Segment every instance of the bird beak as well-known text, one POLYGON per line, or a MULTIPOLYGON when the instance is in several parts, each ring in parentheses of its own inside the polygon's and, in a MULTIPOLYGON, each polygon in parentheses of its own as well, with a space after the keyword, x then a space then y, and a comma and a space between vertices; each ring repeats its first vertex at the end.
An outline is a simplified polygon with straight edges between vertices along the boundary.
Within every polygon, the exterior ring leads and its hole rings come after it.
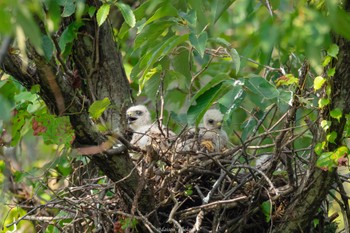
POLYGON ((131 124, 136 120, 137 120, 137 118, 132 116, 132 114, 127 114, 127 118, 129 126, 131 124))
POLYGON ((217 128, 220 129, 221 129, 222 123, 223 122, 218 122, 217 124, 217 128))

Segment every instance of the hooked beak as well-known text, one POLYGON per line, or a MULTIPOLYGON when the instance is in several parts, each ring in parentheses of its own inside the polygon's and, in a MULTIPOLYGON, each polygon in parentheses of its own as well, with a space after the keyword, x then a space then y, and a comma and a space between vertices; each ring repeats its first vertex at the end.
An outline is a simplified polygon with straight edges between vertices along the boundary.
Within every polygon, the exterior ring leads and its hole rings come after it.
POLYGON ((133 117, 129 115, 127 118, 128 122, 129 125, 133 123, 133 122, 137 120, 137 118, 135 117, 133 117))
POLYGON ((218 122, 217 124, 217 128, 220 129, 221 129, 222 125, 222 122, 218 122))

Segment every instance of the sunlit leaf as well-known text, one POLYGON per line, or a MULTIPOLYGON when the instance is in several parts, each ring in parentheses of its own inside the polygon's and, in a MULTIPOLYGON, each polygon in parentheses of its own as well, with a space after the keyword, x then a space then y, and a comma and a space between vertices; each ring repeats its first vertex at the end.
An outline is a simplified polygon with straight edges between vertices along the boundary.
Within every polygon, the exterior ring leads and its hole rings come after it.
POLYGON ((106 3, 102 5, 98 10, 96 15, 97 23, 98 21, 98 26, 100 26, 104 23, 108 16, 110 11, 110 4, 106 4, 106 3))
POLYGON ((314 90, 316 91, 320 89, 326 81, 326 79, 321 76, 317 76, 314 80, 314 90))
POLYGON ((319 109, 320 108, 322 108, 330 104, 330 100, 327 98, 320 98, 318 102, 319 109))
POLYGON ((331 62, 332 58, 331 56, 327 55, 324 59, 322 65, 324 67, 325 67, 331 62))
POLYGON ((321 126, 324 130, 325 131, 326 131, 330 128, 331 124, 331 121, 323 120, 322 120, 320 124, 321 126))
POLYGON ((107 97, 102 100, 98 100, 92 103, 90 107, 89 108, 89 113, 92 118, 95 119, 99 118, 102 114, 109 106, 111 103, 109 99, 107 97))
POLYGON ((281 86, 282 85, 286 86, 296 84, 298 84, 298 78, 294 77, 294 75, 292 74, 286 74, 286 75, 279 77, 275 82, 277 87, 281 86))
POLYGON ((135 26, 136 21, 135 16, 132 10, 129 5, 123 3, 118 1, 115 4, 118 8, 122 14, 125 21, 131 28, 135 26))
POLYGON ((316 154, 320 156, 322 154, 323 150, 323 144, 321 143, 317 143, 315 146, 314 150, 316 154))

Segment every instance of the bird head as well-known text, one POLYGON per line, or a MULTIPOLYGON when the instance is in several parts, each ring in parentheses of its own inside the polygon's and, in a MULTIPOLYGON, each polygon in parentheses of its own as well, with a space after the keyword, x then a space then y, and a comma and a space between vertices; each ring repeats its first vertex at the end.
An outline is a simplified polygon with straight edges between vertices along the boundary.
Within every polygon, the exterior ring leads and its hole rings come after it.
POLYGON ((140 127, 151 124, 151 117, 149 112, 147 108, 143 105, 137 105, 129 108, 126 112, 128 123, 129 127, 135 131, 137 131, 140 127))
POLYGON ((213 109, 209 109, 205 114, 203 118, 204 123, 204 127, 208 130, 212 130, 221 129, 223 119, 223 115, 219 110, 213 109))

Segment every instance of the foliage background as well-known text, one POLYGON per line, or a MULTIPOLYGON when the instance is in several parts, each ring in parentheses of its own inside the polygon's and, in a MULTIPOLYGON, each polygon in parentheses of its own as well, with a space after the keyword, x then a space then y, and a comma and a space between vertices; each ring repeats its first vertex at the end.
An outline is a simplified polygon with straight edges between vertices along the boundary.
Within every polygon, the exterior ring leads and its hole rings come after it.
MULTIPOLYGON (((4 0, 0 4, 0 38, 4 43, 8 37, 15 37, 13 53, 25 54, 25 40, 29 39, 37 51, 49 60, 60 50, 63 59, 67 59, 72 51, 71 45, 85 21, 83 15, 96 16, 100 25, 107 23, 114 27, 114 38, 122 51, 124 65, 136 102, 148 105, 152 110, 153 119, 162 115, 163 121, 179 134, 185 125, 198 125, 207 109, 214 106, 225 113, 225 127, 233 146, 252 138, 256 133, 260 134, 280 119, 290 106, 297 88, 304 90, 308 94, 299 98, 301 105, 296 114, 295 134, 301 134, 293 143, 295 150, 300 150, 299 156, 304 157, 312 141, 312 136, 304 119, 317 120, 319 109, 328 108, 328 103, 321 103, 313 80, 319 76, 334 76, 330 59, 337 59, 338 47, 332 43, 332 31, 350 39, 349 25, 350 17, 341 9, 342 1, 261 1, 227 0, 207 1, 185 0, 169 1, 156 0, 133 4, 133 10, 121 1, 105 2, 98 8, 88 5, 83 1, 28 1, 24 2, 4 0), (299 70, 306 58, 310 64, 310 75, 303 87, 298 86, 299 70), (59 33, 61 19, 72 15, 76 18, 64 31, 59 33), (35 22, 34 15, 43 20, 46 34, 41 32, 35 22), (119 9, 126 21, 122 25, 117 18, 119 9), (58 48, 50 36, 57 35, 58 48), (46 13, 42 9, 42 4, 47 7, 46 13)), ((34 197, 42 204, 52 199, 62 187, 69 185, 66 178, 75 172, 71 162, 78 160, 87 163, 86 158, 75 153, 70 146, 74 137, 67 118, 58 118, 50 114, 38 96, 39 89, 26 90, 8 75, 3 74, 0 83, 0 130, 4 130, 2 137, 3 143, 14 148, 11 159, 12 170, 16 184, 24 184, 23 198, 34 197), (43 131, 33 125, 35 121, 43 131)), ((0 217, 4 230, 27 229, 34 228, 29 221, 21 221, 18 226, 5 227, 26 212, 12 203, 14 197, 8 192, 9 182, 6 178, 6 151, 2 148, 4 156, 0 163, 2 191, 0 199, 3 203, 0 217)), ((254 139, 251 144, 261 148, 249 150, 251 165, 259 155, 275 152, 273 147, 265 146, 274 143, 273 136, 260 141, 254 139)), ((325 161, 319 161, 322 167, 332 169, 335 165, 328 155, 325 161)), ((332 143, 332 134, 329 139, 325 144, 332 143)), ((108 125, 104 125, 104 130, 110 130, 108 125)), ((338 228, 342 228, 342 218, 338 228)), ((105 182, 103 177, 99 182, 105 182)))

